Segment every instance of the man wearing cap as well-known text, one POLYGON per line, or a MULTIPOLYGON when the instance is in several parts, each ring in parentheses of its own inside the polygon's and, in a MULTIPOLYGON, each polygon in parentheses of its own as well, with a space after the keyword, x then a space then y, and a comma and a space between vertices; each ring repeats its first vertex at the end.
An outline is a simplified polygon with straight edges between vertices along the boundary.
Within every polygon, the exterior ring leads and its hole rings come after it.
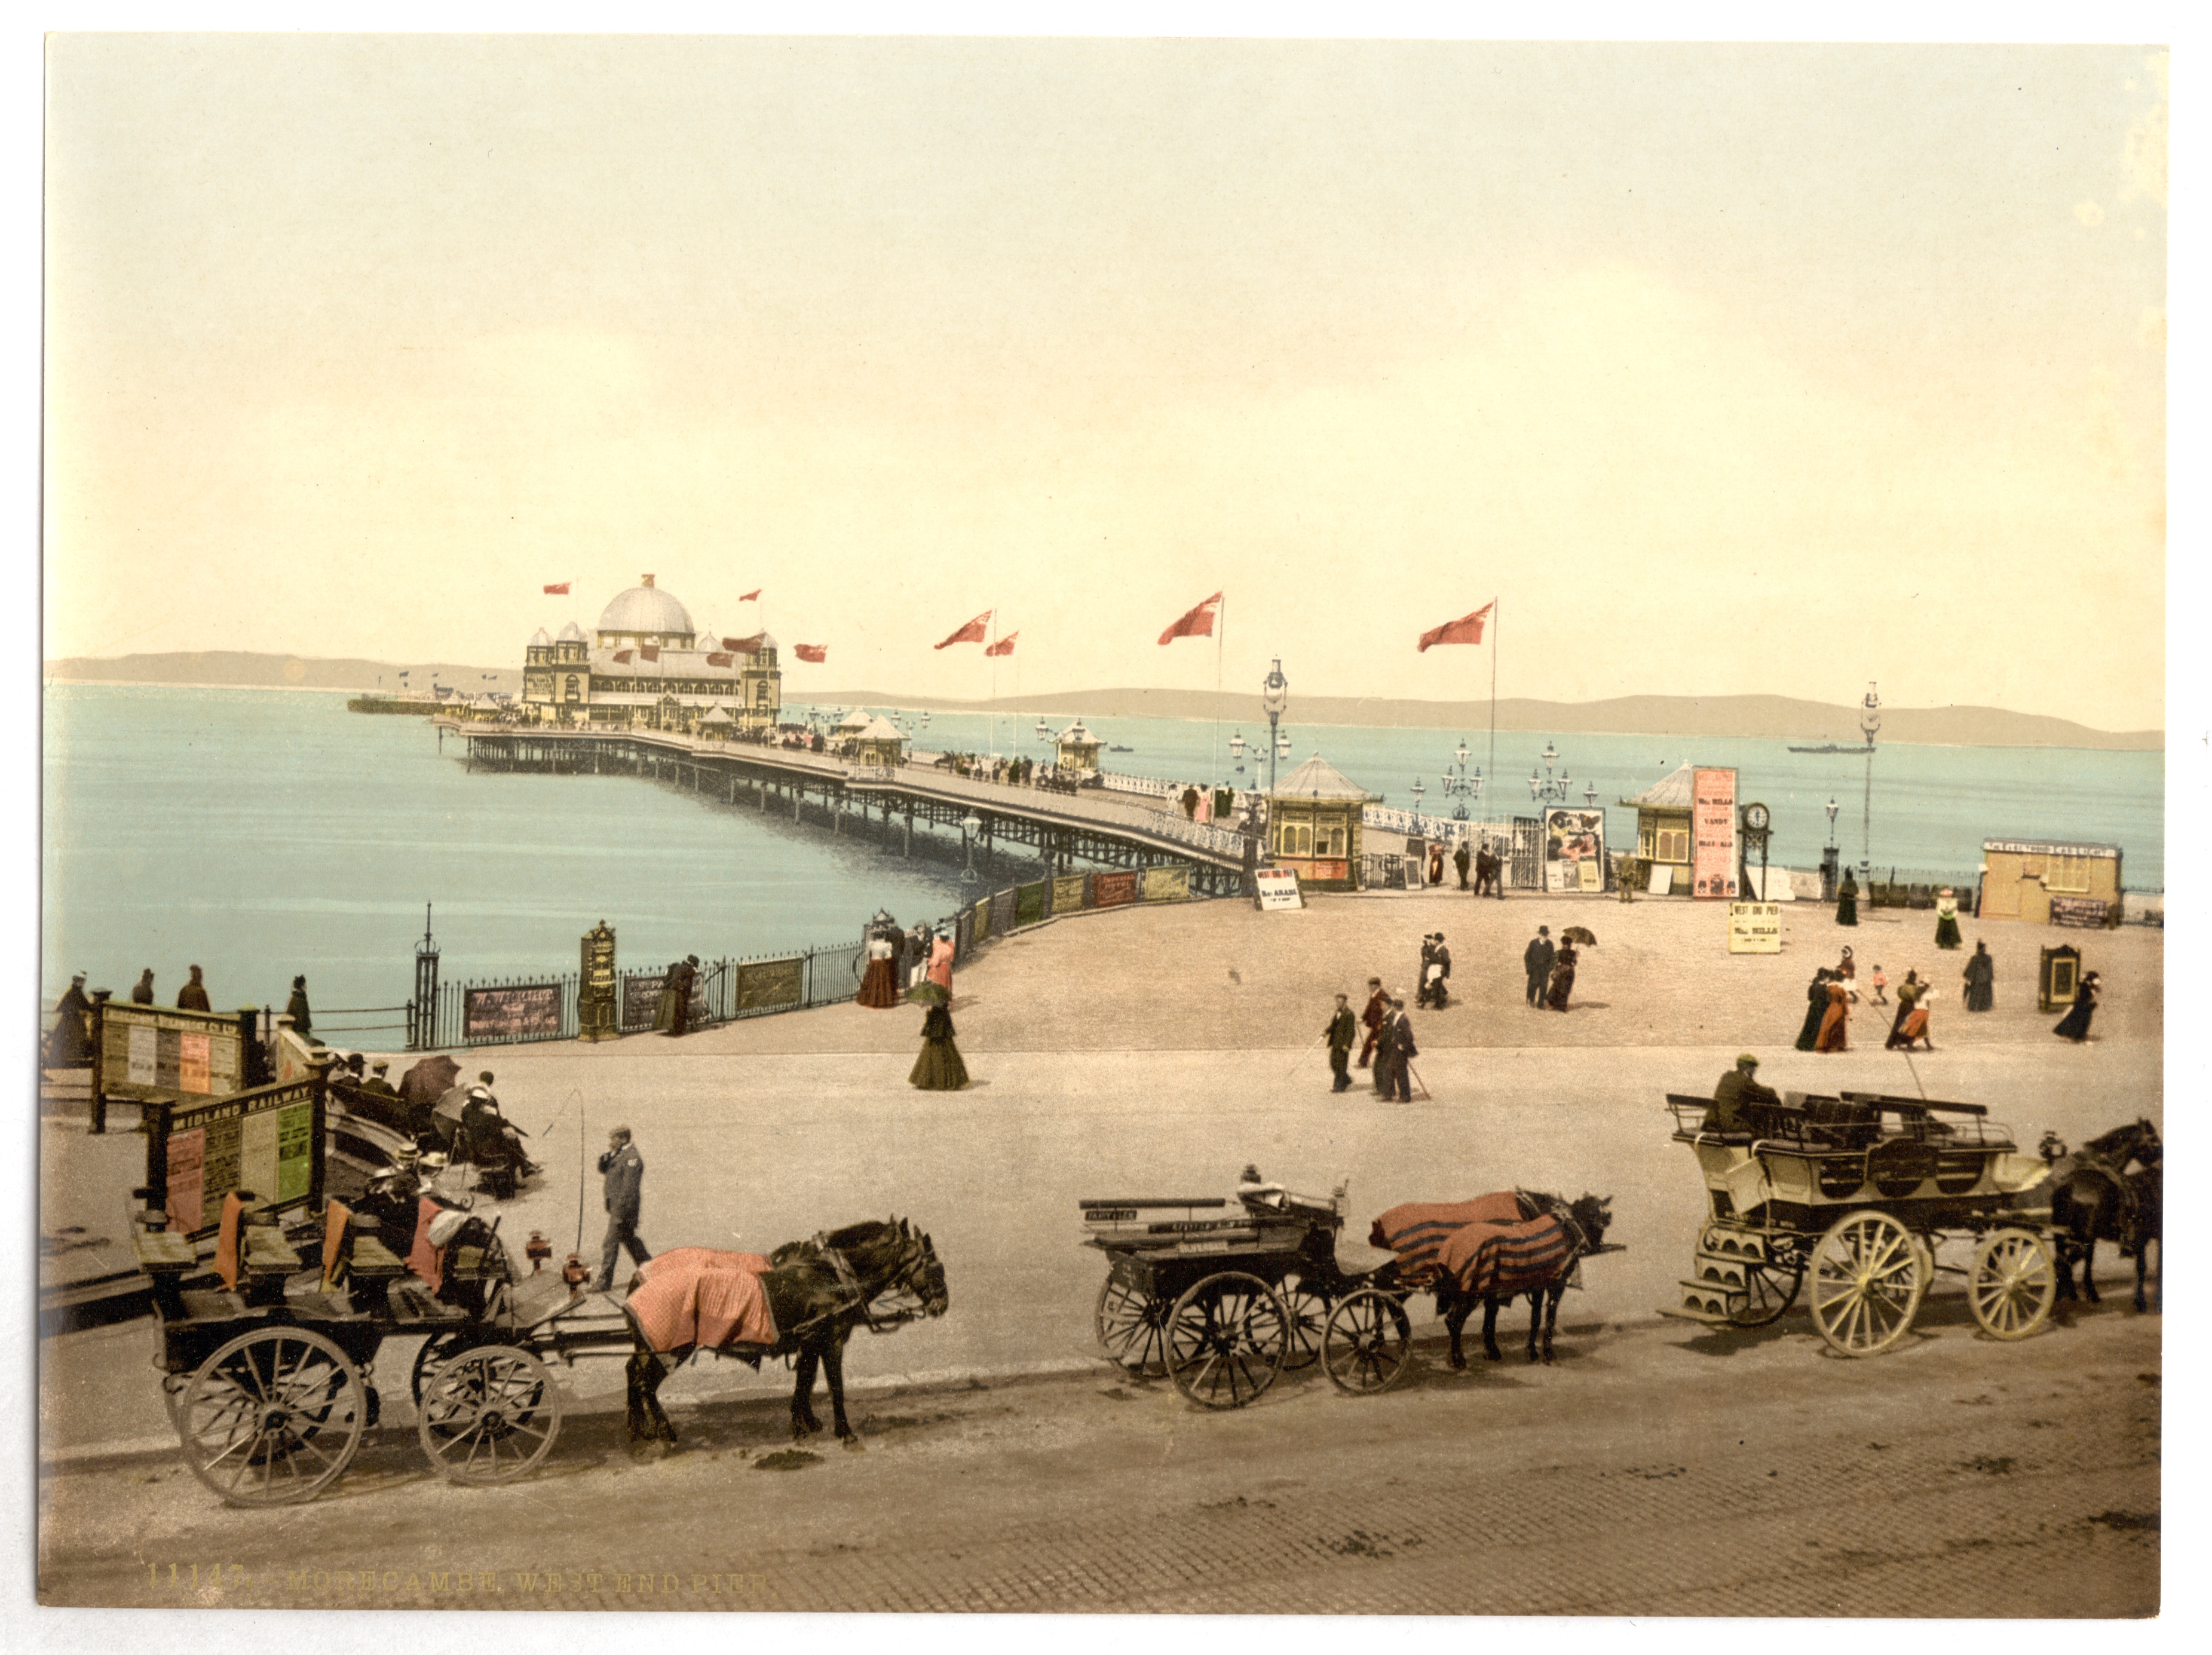
POLYGON ((398 1095, 386 1078, 389 1067, 387 1060, 378 1059, 370 1067, 370 1078, 362 1083, 363 1090, 380 1098, 397 1099, 398 1095))
POLYGON ((179 992, 176 1005, 180 1009, 208 1012, 212 1008, 203 979, 203 969, 198 964, 189 966, 190 980, 179 992))
POLYGON ((1702 1131, 1750 1134, 1758 1129, 1745 1110, 1747 1105, 1777 1105, 1782 1101, 1777 1092, 1758 1082, 1755 1077, 1759 1060, 1751 1053, 1740 1054, 1735 1068, 1721 1077, 1715 1088, 1712 1104, 1700 1126, 1702 1131))
POLYGON ((1527 1002, 1533 1008, 1540 1006, 1547 992, 1556 957, 1556 949, 1549 936, 1547 927, 1539 926, 1537 934, 1524 951, 1524 969, 1527 974, 1527 1002))
POLYGON ((634 1263, 641 1265, 650 1259, 651 1253, 636 1232, 641 1212, 642 1158, 631 1141, 630 1129, 618 1125, 610 1131, 608 1150, 599 1158, 598 1165, 604 1177, 604 1202, 609 1220, 603 1247, 602 1262, 594 1287, 596 1291, 611 1291, 618 1254, 626 1247, 634 1263))

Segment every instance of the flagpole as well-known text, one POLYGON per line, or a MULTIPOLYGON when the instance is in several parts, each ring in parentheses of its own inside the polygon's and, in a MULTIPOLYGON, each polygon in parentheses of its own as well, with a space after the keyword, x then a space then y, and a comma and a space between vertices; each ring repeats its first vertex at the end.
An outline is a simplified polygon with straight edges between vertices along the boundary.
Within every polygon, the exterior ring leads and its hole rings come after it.
POLYGON ((995 604, 992 614, 989 641, 987 644, 987 656, 991 659, 990 680, 990 703, 988 713, 988 730, 987 739, 992 756, 996 757, 995 749, 996 654, 997 632, 995 604))
POLYGON ((1217 636, 1217 697, 1215 712, 1212 721, 1212 753, 1209 779, 1209 794, 1219 786, 1218 755, 1219 745, 1218 725, 1223 679, 1222 675, 1223 652, 1225 647, 1225 593, 1218 612, 1217 636))
POLYGON ((1495 761, 1496 709, 1497 674, 1502 604, 1494 597, 1492 610, 1492 671, 1491 690, 1489 756, 1491 786, 1494 788, 1498 785, 1495 761))

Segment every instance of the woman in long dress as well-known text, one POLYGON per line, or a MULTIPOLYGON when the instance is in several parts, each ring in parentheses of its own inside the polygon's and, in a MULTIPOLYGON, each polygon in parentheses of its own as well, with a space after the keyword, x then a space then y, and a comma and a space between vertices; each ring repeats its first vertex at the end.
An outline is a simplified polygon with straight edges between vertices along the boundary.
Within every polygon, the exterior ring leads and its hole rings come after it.
POLYGON ((1935 943, 1939 949, 1954 950, 1961 946, 1961 936, 1957 917, 1957 904, 1954 891, 1947 887, 1939 893, 1935 943))
POLYGON ((947 1004, 933 1004, 926 1013, 922 1031, 923 1048, 909 1076, 910 1086, 925 1090, 960 1090, 969 1085, 969 1077, 955 1044, 955 1031, 947 1004))
POLYGON ((2053 1029, 2055 1034, 2081 1044, 2087 1040, 2099 992, 2099 976, 2091 970, 2081 977, 2071 1008, 2053 1029))
POLYGON ((1936 995, 1931 986, 1923 984, 1915 1000, 1912 1008, 1904 1018, 1890 1044, 1909 1051, 1917 1042, 1923 1043, 1926 1050, 1933 1051, 1932 1038, 1929 1036, 1930 1005, 1936 995))
POLYGON ((1846 1051, 1849 1008, 1849 990, 1840 978, 1832 978, 1827 987, 1828 1003, 1823 1016, 1815 1050, 1822 1053, 1838 1053, 1846 1051))
POLYGON ((1927 986, 1917 978, 1916 970, 1908 970, 1905 980, 1899 988, 1896 1011, 1886 1046, 1893 1049, 1906 1044, 1905 1027, 1913 1011, 1927 986))
POLYGON ((1839 925, 1855 927, 1858 924, 1857 906, 1858 890, 1854 875, 1846 869, 1838 892, 1835 922, 1839 925))
POLYGON ((1796 1044, 1796 1050, 1807 1052, 1815 1051, 1828 1004, 1828 985, 1833 975, 1828 967, 1818 968, 1807 992, 1808 1007, 1796 1044))
POLYGON ((922 980, 909 994, 908 998, 918 1003, 947 1004, 951 998, 954 942, 949 934, 940 930, 933 943, 922 980))
POLYGON ((1578 953, 1571 942, 1563 939, 1557 951, 1547 1002, 1551 1009, 1564 1013, 1569 1009, 1568 1002, 1575 980, 1578 953))
POLYGON ((1986 943, 1978 941, 1974 955, 1970 958, 1963 973, 1966 984, 1966 1009, 1970 1013, 1986 1013, 1993 1008, 1993 963, 1986 951, 1986 943))
POLYGON ((872 1008, 890 1008, 900 1003, 901 996, 896 979, 896 947, 890 937, 879 930, 872 934, 866 944, 866 965, 857 997, 858 1004, 872 1008))

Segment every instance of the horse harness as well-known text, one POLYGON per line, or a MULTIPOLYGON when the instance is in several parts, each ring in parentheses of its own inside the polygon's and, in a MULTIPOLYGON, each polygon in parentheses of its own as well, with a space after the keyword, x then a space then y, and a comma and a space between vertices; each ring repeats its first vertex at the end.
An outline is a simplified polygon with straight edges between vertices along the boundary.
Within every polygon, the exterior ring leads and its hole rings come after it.
POLYGON ((825 1232, 817 1232, 812 1242, 819 1255, 830 1263, 848 1300, 842 1305, 812 1317, 793 1331, 793 1337, 803 1334, 823 1320, 856 1311, 872 1334, 890 1333, 922 1313, 919 1298, 902 1281, 912 1259, 902 1259, 901 1275, 872 1294, 865 1289, 842 1252, 828 1243, 825 1232), (880 1313, 875 1307, 876 1299, 890 1297, 893 1303, 880 1313))

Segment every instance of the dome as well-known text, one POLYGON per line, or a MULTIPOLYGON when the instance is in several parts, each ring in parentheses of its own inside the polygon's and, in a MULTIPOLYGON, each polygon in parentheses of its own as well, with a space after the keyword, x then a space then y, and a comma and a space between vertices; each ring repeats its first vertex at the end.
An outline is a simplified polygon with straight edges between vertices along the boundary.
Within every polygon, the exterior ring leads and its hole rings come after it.
POLYGON ((558 636, 556 642, 587 642, 583 632, 574 622, 571 621, 564 625, 558 636))
POLYGON ((687 610, 672 594, 651 584, 647 576, 647 583, 618 593, 599 618, 598 630, 602 632, 642 634, 692 634, 696 632, 687 610))
POLYGON ((544 647, 550 646, 551 640, 542 626, 534 634, 529 641, 529 647, 544 647))
POLYGON ((759 635, 757 651, 771 651, 779 648, 776 640, 771 635, 764 631, 759 635))

